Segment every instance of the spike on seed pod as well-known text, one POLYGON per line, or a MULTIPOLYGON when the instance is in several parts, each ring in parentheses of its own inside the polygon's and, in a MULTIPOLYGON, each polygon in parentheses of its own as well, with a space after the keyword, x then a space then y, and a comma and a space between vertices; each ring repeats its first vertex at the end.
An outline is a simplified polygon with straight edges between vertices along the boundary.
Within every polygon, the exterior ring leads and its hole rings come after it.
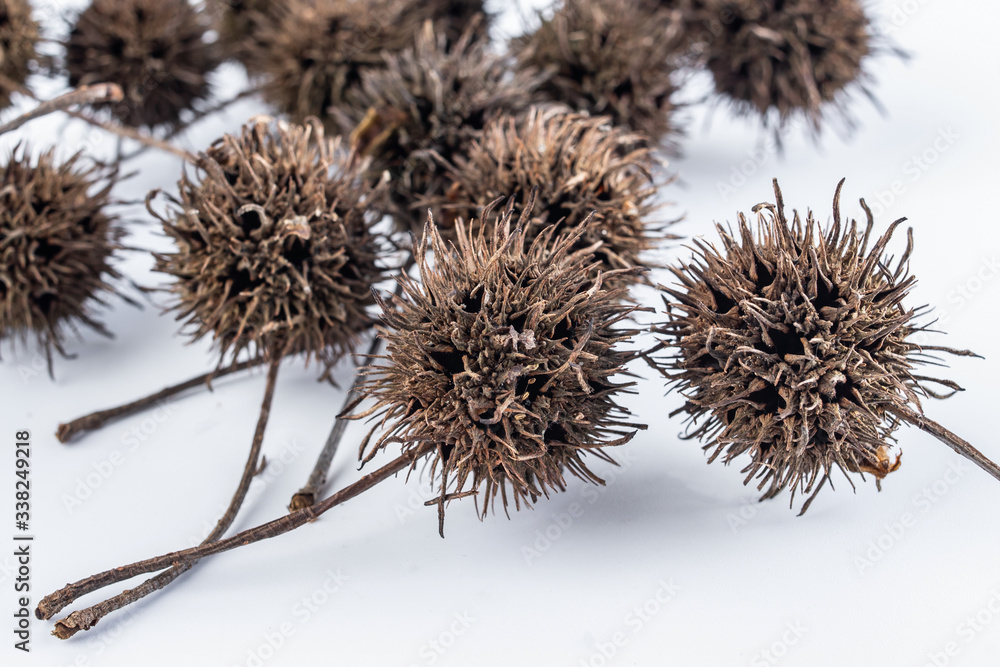
POLYGON ((419 31, 419 23, 413 23, 398 0, 293 0, 275 9, 275 18, 260 23, 253 52, 245 61, 251 73, 262 82, 264 97, 297 123, 310 116, 321 118, 328 128, 346 136, 353 128, 353 124, 340 125, 330 111, 350 104, 349 94, 359 87, 364 72, 385 67, 383 52, 395 53, 412 44, 413 34, 419 31))
POLYGON ((529 243, 522 234, 532 207, 529 201, 518 220, 511 205, 498 213, 489 205, 482 215, 498 217, 487 236, 482 225, 475 234, 459 222, 456 245, 447 244, 430 222, 415 253, 422 281, 402 276, 403 296, 388 303, 381 300, 383 325, 378 329, 386 342, 386 354, 364 369, 359 401, 374 398, 377 406, 355 418, 372 416, 385 431, 372 444, 373 430, 360 446, 365 463, 390 444, 399 443, 405 452, 433 442, 429 468, 439 487, 439 517, 442 532, 445 502, 470 494, 482 499, 481 516, 499 502, 506 508, 511 500, 517 510, 554 491, 565 490, 567 473, 593 483, 603 483, 584 461, 587 454, 610 462, 603 448, 626 443, 641 426, 628 420, 629 412, 615 401, 635 383, 615 381, 632 355, 620 347, 638 332, 617 326, 636 310, 620 304, 621 290, 609 290, 591 277, 589 253, 572 251, 585 226, 557 241, 547 232, 529 243))
POLYGON ((30 72, 30 64, 36 57, 36 44, 40 38, 39 25, 32 17, 32 8, 29 0, 5 0, 0 6, 0 109, 10 106, 12 93, 19 90, 25 85, 27 77, 30 72))
POLYGON ((0 175, 0 337, 24 340, 33 335, 45 354, 51 376, 53 350, 65 357, 64 341, 66 328, 76 331, 79 323, 110 338, 110 333, 90 313, 91 303, 104 304, 103 297, 116 291, 109 281, 122 277, 111 263, 114 253, 122 248, 120 241, 124 234, 116 217, 106 210, 110 202, 110 191, 117 178, 117 172, 99 165, 81 166, 81 155, 77 154, 58 164, 52 150, 42 153, 33 164, 29 149, 19 145, 10 155, 0 175))
POLYGON ((261 117, 244 127, 239 135, 225 135, 203 154, 198 164, 200 181, 184 175, 179 183, 179 208, 160 220, 178 248, 176 252, 157 255, 156 270, 172 276, 178 319, 184 319, 195 339, 211 333, 223 359, 245 351, 272 359, 283 354, 305 354, 329 365, 354 347, 359 335, 374 323, 366 310, 373 303, 370 288, 384 276, 379 257, 382 241, 369 227, 378 217, 386 185, 362 183, 355 158, 342 152, 338 140, 327 140, 317 120, 303 126, 269 122, 261 117))
POLYGON ((905 251, 895 263, 885 252, 893 232, 906 218, 895 221, 884 235, 873 241, 873 214, 861 200, 868 219, 862 228, 854 221, 842 223, 840 213, 841 180, 834 197, 832 226, 823 231, 809 211, 804 222, 796 211, 791 222, 786 218, 781 191, 774 181, 776 203, 756 206, 756 226, 740 214, 736 233, 717 224, 722 248, 698 240, 693 261, 671 269, 678 285, 663 289, 669 322, 657 328, 673 355, 653 362, 687 400, 675 413, 687 413, 691 423, 686 437, 703 439, 711 461, 721 456, 725 464, 748 453, 745 484, 753 480, 768 499, 787 489, 809 495, 803 513, 837 468, 853 483, 850 473, 870 473, 879 481, 900 466, 900 458, 889 455, 894 432, 904 421, 929 432, 1000 479, 1000 469, 969 444, 922 416, 922 397, 946 398, 961 388, 954 381, 924 376, 918 368, 933 361, 928 352, 975 356, 968 352, 916 344, 912 337, 926 329, 914 321, 925 309, 904 305, 916 280, 907 270, 913 244, 910 232, 905 251))
POLYGON ((579 0, 563 3, 551 17, 540 15, 540 25, 532 32, 513 39, 510 46, 518 67, 547 72, 552 75, 543 84, 536 99, 565 104, 574 110, 610 117, 614 124, 624 126, 672 149, 672 136, 677 129, 670 118, 675 108, 671 99, 676 89, 672 62, 683 41, 683 32, 671 13, 651 12, 632 0, 579 0))
POLYGON ((66 43, 66 66, 71 87, 106 81, 118 84, 125 93, 125 100, 110 107, 113 115, 128 127, 174 126, 179 122, 181 113, 210 96, 211 90, 207 77, 220 63, 215 46, 206 41, 207 21, 187 0, 95 0, 78 17, 66 43))
MULTIPOLYGON (((653 202, 657 189, 653 174, 656 163, 649 148, 642 145, 639 136, 621 127, 609 126, 605 118, 594 118, 553 107, 531 109, 519 119, 501 117, 491 123, 469 149, 467 158, 460 159, 454 170, 453 183, 444 197, 430 198, 425 203, 443 215, 446 229, 457 217, 466 220, 479 219, 478 211, 497 197, 527 193, 538 186, 540 203, 525 230, 529 240, 551 227, 556 235, 575 231, 593 212, 593 219, 577 242, 579 249, 601 243, 595 252, 600 270, 607 271, 648 267, 644 254, 668 236, 649 219, 658 208, 653 202)), ((640 279, 638 272, 624 272, 607 277, 615 285, 628 285, 640 279)))
POLYGON ((734 2, 730 0, 698 0, 692 14, 706 29, 705 34, 719 34, 701 46, 701 58, 713 76, 717 93, 729 99, 739 114, 760 114, 766 123, 776 120, 778 129, 796 115, 804 115, 818 131, 828 105, 840 111, 847 121, 846 102, 853 87, 867 93, 864 63, 879 47, 871 23, 859 0, 807 0, 734 2))
POLYGON ((479 22, 475 19, 457 42, 449 46, 444 33, 438 32, 430 21, 425 22, 413 46, 397 54, 387 54, 384 68, 365 73, 361 87, 350 96, 350 103, 335 111, 341 126, 353 126, 352 143, 359 152, 373 157, 372 171, 377 174, 388 171, 393 181, 394 218, 406 228, 421 229, 414 209, 426 208, 416 200, 416 192, 423 198, 443 195, 451 180, 446 165, 467 152, 472 141, 480 135, 487 122, 501 113, 517 114, 527 108, 538 77, 528 72, 510 75, 505 60, 487 50, 487 45, 472 41, 479 22))

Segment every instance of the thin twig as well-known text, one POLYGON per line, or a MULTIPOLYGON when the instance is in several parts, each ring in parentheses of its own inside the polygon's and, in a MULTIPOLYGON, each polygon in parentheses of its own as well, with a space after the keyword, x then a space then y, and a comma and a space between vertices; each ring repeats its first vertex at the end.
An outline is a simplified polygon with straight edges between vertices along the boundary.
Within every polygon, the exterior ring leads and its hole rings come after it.
POLYGON ((184 149, 175 146, 168 142, 128 127, 99 119, 87 113, 68 110, 64 112, 72 117, 82 120, 92 125, 115 135, 136 141, 146 146, 167 152, 193 164, 197 164, 199 158, 194 154, 184 149))
POLYGON ((219 378, 260 365, 263 360, 259 357, 200 375, 178 384, 167 387, 155 393, 120 406, 97 411, 59 425, 55 435, 61 443, 67 443, 80 433, 100 428, 108 421, 130 415, 188 389, 204 384, 209 385, 213 379, 219 378))
POLYGON ((890 404, 886 406, 886 410, 909 423, 932 435, 947 445, 957 453, 970 460, 998 480, 1000 480, 1000 467, 968 442, 936 422, 927 418, 920 413, 904 406, 890 404))
POLYGON ((0 126, 0 135, 17 129, 30 121, 57 111, 67 111, 69 107, 79 105, 122 101, 124 97, 121 89, 118 85, 110 83, 99 83, 80 87, 53 99, 41 102, 37 107, 7 122, 0 126))
MULTIPOLYGON (((41 620, 49 619, 78 598, 107 586, 139 575, 193 562, 208 556, 281 535, 314 520, 330 509, 351 499, 401 471, 412 466, 417 459, 433 450, 436 445, 432 443, 424 443, 313 506, 283 516, 275 520, 241 532, 228 538, 160 556, 109 570, 68 585, 42 599, 35 610, 35 616, 41 620)), ((58 624, 66 625, 64 633, 71 629, 72 614, 58 624)))
MULTIPOLYGON (((98 604, 76 612, 57 624, 53 634, 61 639, 67 639, 79 631, 91 628, 102 618, 108 614, 165 587, 194 566, 198 559, 194 559, 173 566, 166 571, 147 580, 137 587, 125 591, 98 604)), ((281 358, 279 357, 270 363, 267 376, 265 391, 251 447, 239 484, 226 511, 209 534, 201 544, 205 545, 217 541, 233 523, 245 499, 252 480, 260 467, 260 455, 264 434, 269 417, 281 358)))

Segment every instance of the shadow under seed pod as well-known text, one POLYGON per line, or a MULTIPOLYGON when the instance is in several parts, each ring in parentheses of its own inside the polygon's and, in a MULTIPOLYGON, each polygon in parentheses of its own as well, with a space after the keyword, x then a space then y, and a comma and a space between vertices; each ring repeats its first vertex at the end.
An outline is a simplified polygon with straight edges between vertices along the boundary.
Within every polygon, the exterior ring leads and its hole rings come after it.
POLYGON ((172 276, 178 318, 186 321, 195 339, 211 333, 223 359, 230 353, 234 359, 244 351, 270 358, 283 354, 304 354, 330 365, 353 348, 360 334, 374 323, 365 310, 372 304, 371 286, 383 278, 381 239, 369 227, 379 218, 385 184, 365 184, 360 177, 356 161, 340 149, 339 141, 326 139, 317 120, 300 127, 259 119, 245 126, 239 135, 227 135, 214 143, 199 161, 200 180, 194 181, 185 174, 179 183, 179 208, 160 220, 179 250, 157 255, 156 270, 172 276))
POLYGON ((745 484, 756 478, 764 499, 774 497, 785 489, 810 495, 800 510, 805 511, 837 467, 854 486, 849 473, 870 473, 879 481, 900 466, 900 457, 889 456, 894 431, 904 422, 926 430, 1000 480, 1000 469, 968 443, 922 416, 922 397, 944 398, 961 389, 954 381, 919 375, 921 365, 934 362, 928 351, 975 357, 971 352, 916 344, 910 337, 926 329, 913 321, 925 310, 903 304, 917 279, 907 273, 913 235, 894 267, 885 250, 893 232, 906 218, 895 221, 884 235, 872 242, 873 216, 862 199, 868 222, 861 229, 856 221, 841 223, 839 182, 833 206, 833 224, 824 232, 809 212, 804 222, 796 212, 790 222, 786 217, 781 192, 774 181, 776 204, 758 204, 755 227, 740 213, 736 234, 717 224, 723 248, 697 240, 694 261, 671 269, 678 282, 674 288, 662 287, 669 321, 656 329, 673 355, 653 362, 688 402, 673 414, 687 413, 691 424, 685 437, 703 439, 712 461, 721 456, 725 463, 749 453, 745 484), (944 395, 933 390, 935 384, 948 391, 944 395))
POLYGON ((553 243, 551 230, 527 243, 522 229, 528 224, 532 204, 529 200, 516 224, 513 205, 498 213, 488 205, 483 217, 497 216, 488 235, 481 224, 475 234, 459 222, 456 245, 448 245, 430 222, 415 253, 422 280, 400 277, 404 296, 389 303, 381 300, 383 325, 378 328, 388 347, 385 356, 363 370, 359 401, 374 399, 376 406, 351 418, 371 417, 379 423, 360 445, 365 464, 390 444, 401 444, 404 454, 431 444, 430 469, 440 487, 439 520, 442 537, 445 503, 455 498, 482 493, 482 516, 499 500, 506 510, 511 499, 517 509, 553 492, 564 490, 566 473, 594 483, 603 483, 584 461, 586 453, 611 462, 602 448, 625 444, 642 426, 628 420, 629 412, 614 400, 635 383, 614 381, 634 354, 620 349, 637 331, 616 327, 636 310, 620 303, 623 290, 605 289, 600 278, 593 280, 591 254, 572 249, 587 225, 553 243), (382 426, 385 431, 372 443, 373 433, 382 426))
POLYGON ((100 165, 81 168, 79 152, 60 164, 56 162, 53 149, 41 154, 33 164, 28 148, 16 147, 0 171, 0 337, 24 340, 32 334, 44 352, 52 376, 52 351, 68 357, 63 346, 66 327, 76 332, 78 323, 111 338, 110 332, 88 312, 92 303, 104 304, 103 296, 116 291, 109 281, 122 277, 110 264, 114 253, 122 248, 120 241, 124 234, 116 217, 106 211, 118 173, 100 165))
POLYGON ((540 15, 540 25, 532 32, 511 40, 510 47, 519 68, 527 68, 552 74, 540 88, 536 99, 568 105, 574 110, 597 116, 610 116, 614 124, 627 127, 670 149, 674 150, 672 135, 678 131, 670 119, 675 107, 671 100, 676 88, 672 62, 683 47, 683 30, 670 13, 652 12, 631 0, 574 0, 562 4, 551 17, 540 15))
POLYGON ((135 127, 174 126, 180 121, 180 114, 212 94, 206 77, 221 63, 215 47, 204 39, 208 26, 205 17, 186 0, 95 0, 79 15, 66 43, 66 66, 71 87, 106 81, 118 84, 125 93, 125 100, 111 106, 112 115, 125 125, 135 127))
POLYGON ((23 89, 30 70, 30 63, 37 58, 36 45, 40 38, 39 25, 32 17, 32 8, 29 0, 4 0, 0 5, 0 109, 10 106, 12 93, 23 89))
MULTIPOLYGON (((652 203, 658 188, 653 174, 656 164, 650 149, 643 146, 639 136, 621 127, 609 126, 607 118, 594 118, 556 108, 531 109, 519 119, 504 116, 493 121, 468 150, 468 157, 460 157, 452 169, 452 184, 444 197, 425 198, 421 203, 440 213, 445 231, 459 218, 467 221, 475 219, 474 225, 493 224, 487 216, 479 216, 480 209, 499 197, 525 195, 537 186, 541 205, 536 207, 524 231, 529 241, 550 228, 554 237, 575 232, 592 213, 594 218, 577 240, 577 249, 601 243, 595 253, 601 271, 650 267, 643 255, 664 239, 675 238, 662 231, 669 223, 656 223, 649 219, 659 207, 652 203)), ((606 279, 616 286, 626 286, 643 279, 638 272, 617 273, 606 279)))
POLYGON ((446 165, 465 155, 472 141, 481 135, 485 125, 500 113, 517 114, 527 108, 539 79, 529 71, 510 76, 505 60, 487 50, 487 45, 472 41, 479 23, 477 19, 455 44, 449 46, 444 33, 437 32, 431 21, 425 22, 413 46, 397 54, 385 54, 385 68, 366 72, 360 87, 346 95, 349 103, 332 111, 342 127, 353 126, 352 143, 356 150, 373 158, 371 172, 376 176, 386 169, 392 177, 393 214, 399 226, 419 232, 423 226, 414 210, 426 209, 417 199, 443 195, 451 180, 446 165))

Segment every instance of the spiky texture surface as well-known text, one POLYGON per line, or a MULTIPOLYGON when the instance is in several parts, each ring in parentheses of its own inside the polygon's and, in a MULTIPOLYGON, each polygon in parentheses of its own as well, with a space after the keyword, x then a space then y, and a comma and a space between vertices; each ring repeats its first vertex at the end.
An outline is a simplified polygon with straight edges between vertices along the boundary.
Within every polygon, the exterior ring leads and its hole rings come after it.
MULTIPOLYGON (((556 235, 574 231, 594 212, 594 218, 577 242, 579 248, 601 243, 597 250, 598 270, 611 271, 648 266, 644 254, 664 238, 663 225, 650 220, 658 208, 653 203, 657 188, 653 177, 654 159, 637 135, 624 128, 609 126, 606 120, 553 108, 533 108, 520 119, 503 117, 490 124, 469 150, 469 157, 460 160, 454 170, 453 183, 444 197, 427 201, 448 226, 457 218, 479 220, 482 208, 497 198, 511 196, 521 201, 537 186, 541 204, 535 208, 525 232, 530 240, 551 227, 556 235)), ((630 284, 640 277, 636 272, 617 274, 610 279, 618 285, 630 284)))
POLYGON ((135 127, 174 126, 180 121, 180 113, 212 94, 207 77, 220 63, 216 47, 205 40, 208 23, 205 17, 186 0, 95 0, 78 17, 66 43, 66 66, 71 86, 105 82, 118 84, 124 92, 125 100, 111 106, 112 113, 123 124, 135 127))
POLYGON ((406 6, 406 11, 413 14, 407 21, 419 24, 425 20, 433 20, 436 31, 443 34, 449 44, 457 42, 468 29, 473 26, 473 35, 475 40, 486 40, 495 15, 487 11, 485 0, 398 0, 406 6))
POLYGON ((261 22, 257 34, 258 45, 247 62, 249 70, 261 80, 266 98, 297 122, 313 115, 323 120, 329 130, 348 135, 355 127, 337 123, 337 118, 355 118, 367 109, 345 110, 345 105, 351 104, 351 93, 360 86, 363 73, 385 67, 384 52, 395 53, 411 45, 420 27, 397 0, 292 0, 274 9, 277 18, 261 22), (332 117, 330 109, 343 109, 347 115, 332 117))
POLYGON ((219 44, 224 55, 245 64, 252 58, 255 50, 259 48, 258 33, 264 23, 276 17, 276 8, 273 0, 209 0, 207 6, 212 16, 214 24, 219 35, 219 44))
POLYGON ((762 115, 768 121, 776 120, 779 127, 797 115, 804 115, 818 130, 827 104, 844 113, 852 85, 863 89, 866 81, 864 62, 873 51, 871 24, 859 0, 698 0, 694 15, 714 38, 701 46, 702 58, 714 77, 716 92, 730 99, 738 113, 762 115))
POLYGON ((519 67, 553 73, 540 88, 540 98, 570 106, 573 110, 610 116, 614 124, 626 126, 656 142, 672 145, 671 135, 677 130, 671 119, 674 106, 671 99, 676 89, 671 63, 683 43, 681 26, 668 12, 651 12, 632 0, 572 0, 563 3, 551 17, 539 16, 540 25, 532 32, 512 40, 510 45, 519 67))
POLYGON ((462 158, 490 120, 501 114, 518 114, 527 108, 538 79, 533 73, 525 72, 510 76, 504 59, 488 51, 486 46, 473 40, 474 30, 469 30, 453 45, 427 20, 417 37, 415 45, 397 54, 387 54, 385 68, 365 74, 362 85, 339 112, 342 126, 356 126, 352 139, 355 149, 373 157, 372 169, 375 174, 387 169, 393 178, 392 195, 395 219, 402 227, 420 232, 427 209, 420 213, 424 200, 443 195, 453 180, 445 164, 462 158))
POLYGON ((845 474, 870 472, 879 480, 898 467, 900 460, 889 457, 888 448, 900 420, 894 407, 911 406, 919 412, 921 396, 942 397, 927 387, 938 383, 953 392, 960 388, 951 381, 920 376, 918 368, 929 361, 926 351, 970 354, 947 348, 921 346, 909 339, 922 329, 913 320, 924 308, 910 308, 903 304, 916 279, 907 272, 913 237, 895 264, 885 251, 893 232, 905 219, 898 220, 870 246, 874 222, 862 199, 868 219, 862 231, 854 220, 842 225, 838 203, 843 180, 835 194, 833 224, 823 232, 810 212, 804 222, 796 212, 791 222, 786 218, 780 190, 775 182, 776 205, 759 204, 755 230, 741 213, 736 236, 720 225, 721 249, 697 240, 695 261, 671 269, 679 284, 667 289, 669 322, 659 330, 675 354, 659 361, 661 370, 688 400, 681 410, 692 418, 688 435, 708 441, 704 448, 727 463, 746 453, 752 459, 743 471, 769 499, 787 488, 810 495, 803 512, 837 467, 845 474))
POLYGON ((374 323, 366 310, 373 302, 370 289, 384 274, 378 259, 382 246, 368 226, 377 218, 384 185, 367 186, 335 142, 325 138, 318 123, 302 126, 258 120, 245 126, 239 135, 227 135, 213 144, 199 162, 199 180, 184 175, 179 183, 180 207, 163 220, 165 232, 176 242, 177 252, 157 255, 156 269, 174 278, 170 288, 177 300, 174 308, 196 339, 211 333, 223 359, 230 353, 233 359, 245 350, 268 357, 301 353, 330 364, 353 347, 360 334, 374 323))
POLYGON ((25 83, 30 70, 30 64, 36 57, 36 44, 40 38, 39 25, 32 17, 32 8, 29 0, 0 0, 0 109, 8 107, 11 102, 11 94, 25 83))
POLYGON ((33 164, 28 149, 20 147, 11 154, 0 172, 0 337, 25 340, 30 336, 35 338, 46 357, 51 375, 53 350, 65 356, 63 345, 67 327, 75 332, 79 323, 110 337, 105 327, 90 315, 90 306, 116 290, 108 281, 122 277, 111 265, 114 253, 121 248, 120 241, 123 234, 116 217, 105 210, 117 174, 97 165, 82 167, 79 153, 58 164, 52 150, 42 153, 33 164))
POLYGON ((440 488, 439 517, 443 523, 444 503, 453 498, 473 494, 480 498, 483 515, 498 500, 506 507, 511 500, 517 508, 565 488, 567 473, 595 483, 603 483, 584 461, 587 454, 610 461, 603 448, 626 443, 640 426, 627 421, 629 413, 615 399, 634 383, 615 381, 632 355, 620 347, 637 332, 617 327, 633 310, 619 304, 621 294, 591 281, 587 252, 572 252, 573 236, 552 243, 548 233, 527 244, 521 229, 528 219, 523 216, 515 230, 513 209, 508 207, 492 227, 492 235, 474 234, 459 226, 456 247, 446 243, 433 225, 429 225, 416 252, 421 279, 402 278, 403 298, 382 304, 384 324, 378 329, 386 341, 386 354, 364 370, 361 396, 375 401, 375 407, 357 417, 372 415, 385 429, 375 442, 366 437, 360 451, 366 462, 384 447, 399 443, 405 451, 433 442, 430 470, 440 488))

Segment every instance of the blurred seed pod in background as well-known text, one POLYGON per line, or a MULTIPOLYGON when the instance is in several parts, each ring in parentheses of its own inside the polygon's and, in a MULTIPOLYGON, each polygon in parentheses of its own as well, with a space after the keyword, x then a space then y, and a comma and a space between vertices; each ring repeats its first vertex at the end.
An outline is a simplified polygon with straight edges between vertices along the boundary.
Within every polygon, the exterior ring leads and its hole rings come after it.
MULTIPOLYGON (((444 222, 441 227, 446 231, 455 219, 492 221, 479 213, 483 207, 500 196, 524 197, 536 186, 540 196, 524 232, 530 240, 551 228, 554 235, 573 233, 594 212, 593 219, 576 241, 578 249, 600 242, 595 254, 601 271, 648 267, 648 258, 643 255, 671 236, 663 232, 668 223, 651 220, 659 207, 654 202, 658 184, 654 175, 657 164, 649 147, 626 128, 609 125, 607 118, 595 118, 554 107, 530 110, 519 119, 502 117, 492 122, 469 150, 468 158, 460 159, 453 168, 453 183, 444 197, 425 202, 444 222)), ((616 283, 632 283, 642 278, 638 273, 623 273, 610 279, 616 283)))
POLYGON ((485 0, 398 0, 406 7, 405 11, 413 16, 406 18, 407 23, 421 23, 425 20, 433 20, 436 31, 444 35, 448 44, 455 44, 472 26, 473 40, 488 41, 490 27, 495 17, 493 13, 487 11, 485 0), (478 16, 478 22, 473 23, 478 16))
POLYGON ((120 242, 124 234, 115 215, 107 211, 111 190, 117 179, 116 171, 100 165, 82 166, 83 157, 79 153, 60 163, 51 149, 32 161, 29 150, 19 144, 7 158, 0 175, 0 223, 0 337, 24 341, 33 336, 45 355, 51 376, 53 351, 68 357, 64 347, 66 329, 77 332, 80 324, 110 338, 105 326, 93 318, 90 306, 105 303, 104 297, 117 291, 110 282, 122 277, 112 265, 114 253, 122 249, 120 242))
POLYGON ((118 84, 126 94, 124 101, 111 105, 111 113, 124 125, 136 127, 176 126, 183 111, 193 109, 197 103, 212 95, 207 76, 220 64, 220 56, 215 45, 204 40, 209 24, 206 16, 184 0, 95 0, 78 16, 67 40, 65 64, 71 86, 105 82, 118 84))
POLYGON ((563 2, 550 17, 539 14, 540 24, 533 31, 511 40, 510 46, 518 66, 552 74, 540 88, 538 99, 564 104, 576 111, 610 117, 613 123, 627 127, 670 149, 678 129, 671 118, 675 109, 672 99, 678 85, 673 64, 684 48, 683 25, 668 12, 653 12, 632 0, 577 0, 563 2))
POLYGON ((473 41, 480 19, 474 19, 464 34, 450 48, 444 34, 437 31, 430 21, 425 22, 413 46, 397 54, 386 54, 385 68, 365 72, 361 86, 350 94, 349 103, 334 111, 341 127, 353 126, 352 143, 359 152, 373 157, 372 170, 376 175, 387 169, 392 178, 393 215, 400 227, 420 233, 427 213, 419 201, 444 194, 452 181, 446 165, 466 155, 473 140, 480 136, 485 125, 500 114, 518 114, 527 108, 539 78, 528 70, 511 76, 506 60, 489 51, 487 45, 473 41))
POLYGON ((602 448, 627 443, 641 426, 629 421, 630 412, 615 401, 635 383, 614 381, 634 354, 620 349, 637 331, 618 327, 635 309, 621 304, 621 290, 609 290, 590 276, 591 254, 572 250, 584 228, 555 241, 551 229, 529 242, 523 233, 532 206, 529 201, 520 220, 515 219, 513 205, 499 213, 489 206, 482 215, 498 218, 476 233, 459 223, 456 245, 447 244, 430 223, 415 253, 421 280, 403 276, 403 297, 381 304, 386 353, 362 371, 361 400, 374 399, 375 407, 353 418, 371 417, 379 423, 360 446, 365 463, 387 446, 399 444, 405 451, 435 442, 429 469, 439 489, 439 519, 443 536, 444 505, 451 499, 476 494, 482 516, 499 501, 506 509, 511 500, 517 509, 565 488, 567 473, 590 482, 603 483, 584 461, 588 454, 600 460, 612 461, 602 448), (377 429, 385 429, 373 443, 371 439, 377 429))
MULTIPOLYGON (((933 352, 971 356, 969 352, 918 344, 912 337, 927 328, 914 322, 926 309, 904 305, 916 280, 908 271, 913 235, 896 261, 885 252, 892 233, 905 219, 896 220, 882 236, 872 241, 874 221, 862 199, 868 223, 840 222, 840 181, 834 201, 833 224, 824 231, 812 216, 786 218, 781 193, 775 181, 776 204, 758 204, 756 225, 741 215, 735 232, 717 224, 722 246, 718 249, 707 241, 696 240, 694 260, 671 269, 677 285, 663 289, 669 322, 657 328, 671 354, 655 363, 687 402, 673 414, 686 413, 691 424, 685 437, 702 439, 712 461, 721 456, 725 464, 748 453, 745 484, 754 480, 768 499, 787 489, 809 495, 803 513, 837 468, 853 483, 850 473, 868 473, 880 480, 900 466, 900 457, 889 455, 894 433, 903 422, 916 425, 941 437, 945 430, 922 416, 922 397, 946 398, 961 388, 952 381, 921 375, 923 365, 940 365, 933 352)), ((995 475, 997 467, 968 445, 945 440, 951 446, 995 475)))
POLYGON ((275 19, 279 11, 274 0, 208 0, 206 6, 218 34, 221 50, 225 57, 234 59, 245 65, 259 46, 258 37, 260 29, 267 21, 275 19))
POLYGON ((30 70, 30 64, 37 58, 36 45, 40 37, 39 25, 32 17, 32 8, 29 0, 0 0, 0 109, 10 106, 12 93, 24 87, 30 70))
POLYGON ((384 276, 381 238, 369 228, 379 217, 386 184, 367 184, 361 179, 355 159, 341 151, 338 141, 325 138, 320 124, 314 119, 302 127, 260 118, 244 126, 240 134, 219 138, 199 159, 197 181, 185 174, 179 183, 180 199, 162 220, 166 234, 176 242, 177 252, 157 254, 156 270, 172 277, 169 289, 177 299, 173 308, 196 340, 210 333, 220 353, 220 366, 230 354, 233 360, 244 351, 270 359, 283 354, 303 354, 330 365, 354 347, 360 335, 374 323, 366 309, 374 303, 370 288, 384 276))
POLYGON ((331 132, 348 135, 355 127, 337 123, 337 118, 353 118, 367 110, 344 110, 345 105, 351 105, 351 93, 359 88, 364 72, 385 67, 384 52, 395 53, 411 45, 422 24, 412 19, 398 0, 292 0, 275 9, 276 18, 260 23, 253 50, 246 61, 250 73, 261 83, 264 97, 282 113, 298 123, 310 116, 320 118, 331 132), (345 116, 330 116, 333 109, 343 110, 345 116))

